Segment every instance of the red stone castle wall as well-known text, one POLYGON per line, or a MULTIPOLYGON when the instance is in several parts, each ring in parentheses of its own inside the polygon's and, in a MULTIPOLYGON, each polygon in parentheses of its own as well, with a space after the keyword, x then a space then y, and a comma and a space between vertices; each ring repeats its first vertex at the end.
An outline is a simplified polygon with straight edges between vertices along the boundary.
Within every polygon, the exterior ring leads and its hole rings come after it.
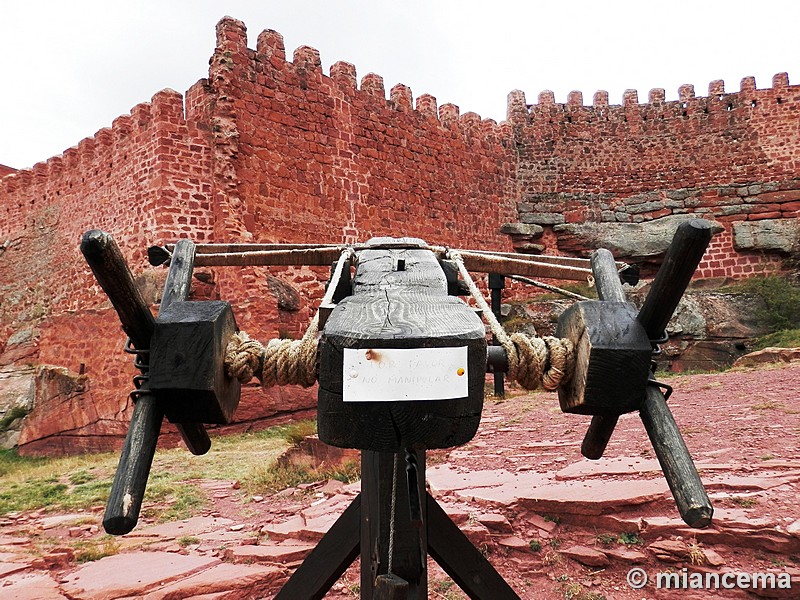
MULTIPOLYGON (((317 51, 301 47, 287 63, 279 34, 264 31, 255 50, 247 48, 244 24, 227 18, 218 25, 218 43, 207 79, 196 83, 183 98, 175 92, 165 91, 59 157, 4 178, 0 184, 0 286, 5 300, 0 308, 0 366, 46 363, 65 367, 77 379, 82 371, 88 379, 81 401, 55 399, 34 409, 19 444, 28 452, 76 450, 118 445, 129 406, 130 358, 119 351, 124 340, 113 313, 77 251, 81 233, 93 227, 111 232, 123 250, 147 299, 156 304, 165 272, 146 265, 145 247, 187 236, 199 241, 355 242, 376 235, 412 235, 448 245, 511 248, 499 225, 514 219, 513 174, 515 159, 508 129, 470 114, 460 116, 454 105, 437 106, 434 98, 423 95, 412 110, 411 91, 397 85, 386 99, 380 77, 370 74, 356 87, 354 67, 341 62, 333 66, 330 77, 322 74, 317 51)), ((206 285, 196 282, 197 294, 232 300, 239 325, 260 339, 301 333, 321 294, 326 269, 206 269, 206 285), (268 280, 272 276, 290 282, 299 293, 300 306, 297 312, 280 311, 268 280)), ((313 405, 312 394, 247 389, 238 418, 244 422, 313 405)))
POLYGON ((555 104, 551 91, 542 93, 535 105, 527 105, 523 92, 513 92, 509 97, 509 119, 521 149, 518 173, 520 220, 564 231, 570 223, 641 223, 672 215, 693 214, 719 222, 726 232, 713 243, 698 276, 744 276, 774 271, 781 266, 780 256, 734 247, 732 222, 797 219, 800 205, 800 85, 791 86, 785 73, 774 76, 771 88, 757 89, 753 78, 742 79, 740 91, 726 94, 722 80, 710 83, 707 97, 696 97, 692 85, 681 86, 678 101, 666 102, 663 89, 651 90, 647 103, 639 104, 636 91, 627 91, 620 106, 609 106, 607 92, 596 93, 591 106, 584 106, 581 94, 573 91, 566 104, 555 104))
MULTIPOLYGON (((212 117, 213 129, 232 165, 225 214, 217 239, 250 241, 351 243, 379 235, 404 235, 420 237, 432 243, 456 246, 511 248, 508 239, 498 231, 501 224, 516 219, 513 191, 514 156, 509 129, 473 114, 459 116, 458 108, 448 104, 437 109, 435 98, 421 95, 414 110, 411 90, 401 84, 392 88, 387 99, 381 76, 368 73, 357 86, 355 66, 341 62, 332 65, 329 76, 322 72, 319 54, 314 48, 300 47, 288 63, 281 35, 271 30, 260 33, 255 51, 247 47, 245 26, 239 22, 227 19, 218 24, 218 46, 211 63, 209 80, 217 100, 212 117)), ((264 284, 265 269, 252 269, 225 280, 223 296, 246 308, 245 324, 263 335, 275 335, 275 327, 263 327, 275 320, 275 306, 264 284), (267 296, 261 305, 248 299, 267 296)), ((306 300, 296 320, 278 312, 282 332, 299 336, 322 290, 317 281, 327 279, 327 271, 306 272, 291 278, 306 290, 306 300)))
MULTIPOLYGON (((800 201, 798 123, 800 88, 778 75, 769 90, 758 90, 749 78, 738 93, 726 94, 716 81, 703 99, 684 86, 679 102, 665 102, 662 90, 653 91, 645 105, 629 92, 621 106, 609 106, 607 95, 600 93, 589 108, 576 93, 562 106, 546 93, 531 107, 520 92, 510 94, 508 121, 499 125, 423 94, 414 100, 408 87, 399 84, 386 91, 381 76, 368 73, 358 82, 354 66, 338 61, 324 74, 317 50, 301 46, 288 61, 280 34, 262 31, 254 50, 247 46, 245 25, 227 17, 219 25, 208 78, 197 82, 184 96, 166 90, 60 156, 0 179, 0 370, 36 363, 62 366, 73 390, 40 400, 19 443, 30 453, 118 446, 129 411, 130 359, 119 350, 124 340, 116 317, 77 250, 81 233, 93 227, 111 231, 124 251, 146 298, 156 306, 166 272, 146 265, 145 248, 187 236, 199 242, 356 242, 378 235, 408 235, 451 246, 511 250, 511 239, 499 231, 503 224, 543 225, 549 252, 574 252, 558 228, 576 223, 642 223, 671 215, 695 213, 718 221, 726 230, 714 239, 701 276, 746 275, 780 268, 782 255, 740 248, 732 222, 796 219, 800 201)), ((197 297, 219 297, 232 301, 239 326, 259 339, 301 334, 320 297, 326 268, 208 268, 194 286, 197 297), (280 309, 278 288, 285 284, 295 289, 297 306, 280 309)), ((243 426, 269 415, 277 417, 314 404, 313 392, 246 389, 238 418, 243 426)))
POLYGON ((113 234, 131 263, 145 297, 154 302, 163 283, 163 274, 143 267, 146 245, 189 234, 200 240, 209 239, 214 220, 211 210, 210 148, 204 134, 184 118, 182 95, 166 90, 114 121, 113 125, 54 158, 4 178, 0 183, 0 238, 4 243, 0 266, 0 367, 22 364, 55 364, 74 374, 85 372, 90 382, 81 399, 54 398, 52 405, 37 407, 28 420, 42 423, 42 428, 24 430, 20 444, 68 446, 74 450, 118 445, 126 427, 120 419, 127 406, 127 392, 131 387, 130 357, 120 352, 124 339, 116 316, 77 250, 82 232, 97 227, 113 234), (52 442, 50 435, 68 433, 52 442))

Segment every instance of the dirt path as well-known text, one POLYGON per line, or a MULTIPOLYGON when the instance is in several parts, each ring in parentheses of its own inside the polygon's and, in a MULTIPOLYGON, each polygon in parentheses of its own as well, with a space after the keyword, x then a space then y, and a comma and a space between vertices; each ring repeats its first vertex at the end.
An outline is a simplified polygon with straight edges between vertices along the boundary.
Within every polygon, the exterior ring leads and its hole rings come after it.
MULTIPOLYGON (((429 453, 428 480, 432 493, 523 599, 584 599, 800 597, 800 361, 783 366, 668 378, 675 391, 669 402, 715 506, 714 524, 705 530, 689 529, 680 519, 638 416, 624 415, 601 461, 582 460, 579 449, 589 418, 559 413, 555 395, 512 392, 504 402, 487 401, 480 430, 467 446, 429 453), (745 591, 734 589, 674 591, 656 588, 657 574, 669 571, 688 578, 732 574, 773 573, 777 585, 791 578, 792 590, 745 591), (625 578, 633 567, 642 569, 652 580, 644 589, 632 590, 625 578)), ((75 543, 105 544, 98 528, 101 510, 73 515, 19 514, 0 520, 0 597, 21 599, 182 598, 270 598, 358 491, 358 484, 320 483, 266 497, 246 497, 233 482, 200 483, 213 503, 205 514, 186 521, 161 525, 143 523, 131 534, 119 540, 119 554, 79 565, 75 561, 75 543), (32 540, 46 536, 65 539, 63 547, 35 557, 32 540)), ((452 599, 465 597, 432 562, 428 597, 452 599)), ((357 564, 337 583, 328 598, 357 598, 357 564)))

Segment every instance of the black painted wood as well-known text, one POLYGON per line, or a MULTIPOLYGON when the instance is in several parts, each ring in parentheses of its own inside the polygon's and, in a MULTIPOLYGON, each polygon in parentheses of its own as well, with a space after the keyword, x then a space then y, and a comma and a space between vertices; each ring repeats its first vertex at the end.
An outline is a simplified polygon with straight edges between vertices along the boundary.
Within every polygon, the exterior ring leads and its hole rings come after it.
MULTIPOLYGON (((655 384, 648 386, 645 400, 641 407, 640 414, 680 513, 685 522, 693 527, 705 527, 711 523, 713 508, 689 452, 661 391, 655 384)), ((710 222, 694 219, 683 223, 679 226, 637 318, 653 340, 659 338, 665 329, 703 255, 712 235, 710 222)))
POLYGON ((320 600, 358 556, 360 547, 360 537, 359 533, 362 508, 363 493, 357 496, 297 569, 273 600, 320 600))
POLYGON ((637 317, 646 330, 650 338, 654 340, 660 338, 673 314, 705 252, 712 235, 711 224, 707 221, 700 219, 692 219, 683 223, 678 227, 650 290, 637 317))
MULTIPOLYGON (((606 249, 598 249, 591 254, 591 264, 597 292, 600 300, 619 302, 626 302, 626 297, 620 279, 617 265, 611 252, 606 249)), ((618 416, 611 414, 593 416, 582 443, 581 452, 584 457, 594 460, 601 458, 605 450, 618 421, 618 416)))
POLYGON ((627 300, 619 275, 616 263, 612 254, 609 250, 601 248, 593 252, 590 258, 595 285, 598 294, 598 298, 602 301, 626 302, 627 300))
POLYGON ((428 551, 437 563, 472 600, 520 600, 517 594, 459 528, 453 522, 430 494, 426 492, 428 543, 428 551))
MULTIPOLYGON (((159 314, 174 302, 187 300, 190 295, 196 245, 190 239, 182 239, 175 244, 159 308, 159 314)), ((200 455, 207 453, 211 445, 210 439, 204 425, 200 422, 192 423, 173 423, 191 454, 200 455)))
POLYGON ((640 411, 640 416, 650 439, 681 516, 690 527, 704 528, 711 524, 713 508, 689 452, 661 391, 656 385, 650 385, 647 390, 645 400, 640 411))
POLYGON ((237 329, 230 303, 222 301, 185 301, 173 303, 160 312, 151 345, 150 387, 160 400, 166 417, 173 423, 189 422, 221 424, 229 423, 238 404, 240 396, 240 382, 234 378, 228 377, 225 371, 224 358, 228 342, 237 329))
POLYGON ((379 575, 376 581, 372 598, 374 600, 407 600, 409 592, 409 583, 398 576, 393 574, 386 574, 384 575, 379 575))
MULTIPOLYGON (((362 473, 361 564, 361 598, 373 598, 378 576, 389 574, 389 552, 393 487, 396 492, 395 510, 394 554, 392 572, 408 583, 407 596, 408 600, 423 600, 427 598, 427 531, 412 524, 409 506, 409 488, 407 484, 404 453, 394 453, 363 451, 361 461, 362 473), (394 462, 396 458, 398 462, 393 486, 394 462)), ((418 489, 425 490, 425 451, 416 452, 418 489)), ((427 519, 427 506, 422 505, 422 523, 427 519)))
POLYGON ((119 316, 123 329, 130 338, 133 346, 138 349, 147 349, 154 329, 154 319, 134 281, 133 276, 119 248, 111 235, 99 230, 89 230, 81 237, 81 250, 97 281, 108 297, 119 316))
POLYGON ((619 419, 618 415, 594 415, 584 437, 581 447, 581 454, 585 457, 592 460, 597 460, 601 458, 605 451, 619 419))
POLYGON ((558 393, 561 408, 563 412, 594 415, 601 414, 617 415, 638 410, 642 403, 644 390, 648 378, 652 349, 646 334, 636 319, 636 311, 634 305, 623 302, 596 301, 581 301, 574 304, 560 316, 555 336, 570 339, 575 346, 575 364, 573 377, 564 385, 559 386, 558 393))
POLYGON ((385 452, 399 452, 407 447, 424 448, 450 447, 465 443, 473 437, 480 421, 486 365, 485 327, 473 310, 458 298, 448 295, 447 280, 434 254, 424 248, 425 242, 411 238, 377 238, 366 243, 367 248, 358 252, 352 295, 343 299, 334 309, 326 322, 320 342, 320 366, 318 408, 318 429, 320 438, 330 445, 385 452), (407 349, 441 347, 468 347, 468 393, 466 397, 438 400, 344 403, 343 398, 343 356, 345 348, 368 349, 407 349))
MULTIPOLYGON (((491 301, 491 309, 493 314, 499 321, 501 317, 502 291, 505 287, 505 279, 503 275, 492 273, 488 273, 488 288, 490 289, 491 301)), ((501 398, 505 398, 504 377, 503 371, 493 371, 494 389, 494 396, 501 398)), ((499 345, 497 338, 493 334, 491 343, 495 346, 499 345)))
MULTIPOLYGON (((122 450, 103 520, 104 529, 111 534, 118 535, 130 532, 136 525, 163 418, 163 413, 154 395, 148 392, 141 394, 137 400, 122 450)), ((134 349, 147 350, 154 327, 154 319, 134 282, 132 274, 116 243, 110 235, 98 230, 91 230, 82 235, 81 250, 101 288, 105 291, 118 314, 124 330, 130 338, 134 349)), ((146 365, 146 355, 142 355, 142 362, 146 365)))

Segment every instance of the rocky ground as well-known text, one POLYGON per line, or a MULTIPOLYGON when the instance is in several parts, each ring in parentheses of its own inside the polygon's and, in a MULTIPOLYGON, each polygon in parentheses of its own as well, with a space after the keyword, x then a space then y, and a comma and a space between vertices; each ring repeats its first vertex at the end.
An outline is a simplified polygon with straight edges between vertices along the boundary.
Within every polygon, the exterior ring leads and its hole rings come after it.
MULTIPOLYGON (((669 401, 715 507, 714 524, 703 530, 687 528, 681 521, 637 414, 622 416, 605 458, 594 462, 581 458, 579 448, 589 418, 559 413, 555 395, 511 392, 503 403, 488 399, 478 434, 467 446, 429 453, 428 482, 432 493, 523 599, 598 599, 800 597, 800 360, 789 364, 667 379, 676 390, 669 401), (626 583, 626 574, 636 566, 655 579, 657 572, 698 573, 775 573, 777 583, 791 578, 792 590, 659 590, 653 582, 636 591, 626 583)), ((143 522, 129 535, 108 543, 98 528, 103 509, 66 515, 43 512, 10 515, 0 520, 0 597, 20 600, 177 599, 271 598, 358 491, 359 485, 328 481, 290 489, 268 496, 247 496, 232 482, 198 482, 211 500, 205 513, 184 521, 156 525, 143 522), (115 554, 78 565, 75 551, 82 541, 93 547, 107 545, 115 554), (65 540, 61 547, 38 553, 43 538, 65 540)), ((465 598, 434 563, 430 563, 429 598, 465 598)), ((335 586, 327 598, 358 598, 358 567, 356 563, 335 586)))

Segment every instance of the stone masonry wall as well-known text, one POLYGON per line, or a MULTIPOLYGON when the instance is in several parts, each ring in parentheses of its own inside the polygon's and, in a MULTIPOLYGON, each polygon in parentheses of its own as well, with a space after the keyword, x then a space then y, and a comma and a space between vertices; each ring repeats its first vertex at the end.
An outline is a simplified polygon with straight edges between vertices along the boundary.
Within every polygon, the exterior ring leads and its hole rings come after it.
MULTIPOLYGON (((245 24, 226 18, 217 27, 217 48, 211 60, 209 83, 216 97, 211 120, 218 147, 229 153, 231 169, 218 184, 228 188, 223 220, 218 223, 217 240, 246 241, 352 243, 380 235, 411 235, 438 244, 510 249, 509 238, 500 232, 500 225, 516 218, 513 177, 516 161, 509 128, 471 114, 459 115, 458 107, 448 104, 438 107, 435 97, 420 95, 414 108, 411 90, 402 84, 392 87, 387 100, 382 77, 369 73, 357 84, 355 66, 340 61, 332 65, 329 75, 323 74, 318 50, 305 46, 298 48, 288 62, 281 34, 267 29, 258 36, 256 50, 248 48, 245 24)), ((240 326, 262 336, 301 335, 320 298, 328 269, 272 269, 220 273, 222 295, 242 310, 236 315, 240 326), (269 274, 293 283, 303 299, 295 316, 276 310, 276 299, 268 287, 269 274)))
MULTIPOLYGON (((513 178, 516 161, 509 128, 470 114, 460 115, 456 105, 437 106, 434 97, 421 96, 413 109, 410 89, 396 85, 385 98, 381 77, 369 73, 357 88, 354 66, 336 62, 329 77, 321 72, 318 52, 305 46, 287 63, 280 35, 268 30, 260 35, 257 50, 248 49, 244 24, 227 18, 220 21, 208 78, 198 82, 184 96, 167 89, 62 155, 2 178, 0 189, 0 366, 12 370, 47 365, 36 371, 37 400, 18 439, 22 453, 67 453, 120 446, 131 407, 127 397, 133 373, 116 316, 77 250, 81 234, 92 227, 112 232, 127 258, 144 296, 156 309, 166 272, 146 265, 145 248, 187 236, 199 242, 361 242, 374 235, 411 235, 448 245, 511 248, 499 225, 515 218, 513 178), (67 395, 48 383, 56 373, 63 382, 79 381, 67 395)), ((302 333, 321 296, 328 269, 290 268, 204 269, 192 287, 195 297, 231 300, 239 326, 261 339, 302 333)), ((289 388, 265 391, 247 385, 235 427, 247 427, 264 418, 277 418, 315 406, 315 392, 289 388)))
MULTIPOLYGON (((60 402, 56 411, 45 397, 34 408, 18 441, 23 448, 103 449, 118 445, 124 434, 132 372, 129 357, 121 352, 124 339, 116 316, 77 250, 82 232, 96 227, 111 232, 128 258, 146 299, 154 303, 163 284, 163 273, 144 267, 146 246, 191 233, 198 240, 209 240, 213 224, 209 142, 202 130, 184 118, 183 96, 168 90, 156 94, 151 102, 138 105, 111 125, 58 156, 0 180, 0 238, 4 243, 0 258, 0 364, 6 367, 50 364, 76 377, 84 373, 89 379, 69 406, 60 402)), ((38 371, 38 389, 47 394, 47 371, 38 371)))
POLYGON ((721 229, 699 271, 701 277, 739 276, 770 272, 781 268, 781 258, 799 249, 798 217, 800 206, 800 85, 791 86, 785 73, 775 76, 769 89, 757 89, 753 78, 743 78, 739 92, 726 93, 722 80, 710 83, 707 97, 696 97, 693 86, 681 86, 678 101, 666 102, 663 89, 652 90, 646 103, 640 104, 635 90, 626 91, 621 106, 610 106, 607 92, 596 93, 591 106, 584 106, 581 93, 573 91, 566 104, 556 104, 551 92, 540 93, 537 104, 528 105, 522 91, 509 94, 508 118, 514 130, 519 150, 519 224, 544 228, 526 241, 555 234, 555 247, 548 250, 584 255, 600 242, 625 257, 649 260, 663 252, 668 236, 644 252, 625 248, 632 231, 649 232, 660 220, 675 221, 690 215, 714 220, 721 229), (620 226, 631 223, 641 224, 638 228, 620 226))
MULTIPOLYGON (((127 397, 133 372, 116 316, 77 250, 81 234, 92 227, 112 232, 127 257, 144 296, 156 311, 166 271, 146 264, 145 248, 187 236, 199 242, 360 242, 377 235, 407 235, 450 246, 584 255, 597 246, 609 247, 622 258, 656 264, 678 220, 697 215, 714 220, 717 233, 699 274, 704 277, 743 276, 785 268, 784 258, 798 253, 800 86, 790 86, 786 74, 777 75, 770 89, 759 90, 749 77, 737 93, 726 93, 720 81, 711 84, 708 97, 695 97, 691 86, 681 87, 679 102, 665 102, 663 91, 654 89, 645 105, 630 91, 620 106, 609 106, 607 94, 597 93, 591 108, 574 92, 566 104, 556 104, 550 92, 530 106, 520 91, 509 95, 508 121, 499 124, 422 94, 414 100, 408 87, 398 84, 386 91, 382 77, 370 73, 357 80, 355 66, 339 61, 323 74, 318 51, 303 46, 288 60, 281 35, 267 29, 249 49, 244 23, 226 17, 217 25, 217 43, 207 76, 185 93, 164 90, 75 147, 28 170, 3 173, 0 182, 0 368, 3 381, 33 381, 34 404, 18 435, 22 453, 64 453, 119 447, 131 408, 127 397)), ((239 326, 259 339, 301 335, 320 298, 327 268, 202 268, 193 284, 193 297, 231 300, 239 326)), ((248 427, 314 407, 315 391, 288 388, 266 391, 247 385, 235 427, 248 427)))

